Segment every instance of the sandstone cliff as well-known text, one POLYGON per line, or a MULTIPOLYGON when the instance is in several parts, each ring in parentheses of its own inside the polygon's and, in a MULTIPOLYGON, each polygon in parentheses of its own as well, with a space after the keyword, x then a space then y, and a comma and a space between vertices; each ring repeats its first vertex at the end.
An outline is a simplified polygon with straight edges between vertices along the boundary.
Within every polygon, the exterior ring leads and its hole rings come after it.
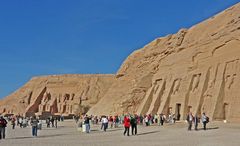
POLYGON ((141 114, 151 114, 162 113, 166 114, 173 113, 180 119, 185 119, 185 115, 190 111, 199 115, 204 112, 213 120, 221 120, 226 119, 232 121, 240 121, 240 108, 237 107, 240 103, 240 90, 237 89, 240 87, 240 2, 234 6, 207 20, 188 29, 182 29, 175 34, 169 35, 165 37, 158 38, 144 47, 132 53, 124 62, 116 75, 71 75, 42 77, 34 78, 22 88, 17 91, 0 102, 0 110, 6 113, 17 112, 30 114, 48 112, 56 114, 62 113, 69 114, 73 114, 82 110, 81 108, 91 107, 88 113, 96 115, 107 114, 120 114, 130 112, 141 114))
POLYGON ((23 114, 32 115, 35 113, 42 115, 45 113, 50 114, 67 114, 65 115, 74 114, 80 112, 86 112, 87 108, 89 108, 98 102, 100 99, 106 92, 111 85, 114 80, 114 75, 54 75, 50 76, 35 77, 33 78, 21 88, 12 94, 8 96, 0 102, 0 112, 6 113, 23 114))
POLYGON ((101 100, 94 106, 90 109, 89 114, 121 114, 127 112, 134 112, 142 114, 151 113, 174 113, 182 119, 184 119, 187 112, 191 111, 198 114, 205 112, 210 116, 210 118, 215 120, 219 119, 240 120, 240 108, 238 108, 240 101, 240 90, 237 89, 240 85, 240 2, 234 6, 207 20, 188 29, 181 29, 178 33, 157 39, 147 45, 143 48, 132 53, 123 64, 116 75, 117 79, 101 100))

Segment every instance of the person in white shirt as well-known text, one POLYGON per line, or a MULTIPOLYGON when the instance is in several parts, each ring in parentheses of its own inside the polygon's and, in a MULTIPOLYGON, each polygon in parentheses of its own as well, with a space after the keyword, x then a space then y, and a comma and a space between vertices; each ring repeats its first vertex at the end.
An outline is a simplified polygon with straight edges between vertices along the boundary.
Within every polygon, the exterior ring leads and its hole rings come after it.
POLYGON ((103 116, 102 119, 103 128, 106 133, 106 129, 108 128, 108 120, 106 116, 103 116))

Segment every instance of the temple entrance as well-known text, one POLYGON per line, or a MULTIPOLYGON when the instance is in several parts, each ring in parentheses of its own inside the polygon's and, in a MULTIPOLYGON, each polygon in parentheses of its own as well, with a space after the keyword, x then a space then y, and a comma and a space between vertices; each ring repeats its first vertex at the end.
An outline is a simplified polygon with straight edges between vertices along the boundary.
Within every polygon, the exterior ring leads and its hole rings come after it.
POLYGON ((181 117, 180 111, 181 109, 181 104, 177 103, 176 106, 175 114, 176 116, 176 120, 179 121, 181 117))
POLYGON ((228 103, 224 103, 224 114, 223 112, 224 116, 223 114, 224 117, 223 117, 225 121, 228 117, 228 112, 229 104, 228 103))

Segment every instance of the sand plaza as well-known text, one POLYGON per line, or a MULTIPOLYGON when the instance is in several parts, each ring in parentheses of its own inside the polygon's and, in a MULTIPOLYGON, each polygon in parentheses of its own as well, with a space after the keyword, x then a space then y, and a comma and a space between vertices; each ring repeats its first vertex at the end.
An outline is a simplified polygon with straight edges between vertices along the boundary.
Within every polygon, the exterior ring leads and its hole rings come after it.
POLYGON ((134 146, 132 145, 139 146, 171 146, 175 145, 180 146, 186 146, 190 145, 199 146, 239 146, 240 141, 239 136, 240 125, 238 124, 218 122, 210 122, 206 131, 202 130, 202 126, 200 123, 198 132, 194 130, 190 131, 187 131, 187 124, 183 122, 179 123, 171 124, 165 124, 164 126, 160 126, 154 125, 146 127, 147 126, 138 125, 138 135, 134 136, 131 135, 131 129, 130 132, 130 136, 123 136, 123 127, 108 129, 107 128, 107 132, 103 132, 100 128, 100 125, 93 125, 89 134, 78 131, 76 127, 76 123, 72 120, 66 120, 63 122, 58 122, 59 128, 46 128, 46 124, 43 124, 43 129, 38 131, 38 137, 31 137, 31 127, 23 128, 16 127, 16 130, 11 129, 11 125, 8 125, 6 133, 6 139, 0 141, 1 146, 32 146, 30 145, 39 146, 105 146, 134 146))

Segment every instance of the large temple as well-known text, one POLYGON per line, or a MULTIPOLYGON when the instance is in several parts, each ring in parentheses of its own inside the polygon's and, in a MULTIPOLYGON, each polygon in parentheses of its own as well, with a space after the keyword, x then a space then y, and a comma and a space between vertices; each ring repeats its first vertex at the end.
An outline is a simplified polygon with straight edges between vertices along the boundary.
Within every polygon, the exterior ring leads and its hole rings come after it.
POLYGON ((188 29, 181 29, 177 33, 156 39, 142 48, 132 53, 123 63, 116 75, 68 75, 37 77, 34 78, 21 88, 12 94, 0 101, 0 112, 7 114, 20 114, 31 115, 36 114, 41 115, 58 114, 68 115, 86 112, 93 115, 112 114, 134 113, 141 114, 166 114, 173 113, 181 120, 185 119, 188 112, 201 115, 204 111, 209 116, 211 120, 217 120, 240 121, 240 108, 238 108, 240 101, 240 62, 240 2, 224 11, 188 29))

